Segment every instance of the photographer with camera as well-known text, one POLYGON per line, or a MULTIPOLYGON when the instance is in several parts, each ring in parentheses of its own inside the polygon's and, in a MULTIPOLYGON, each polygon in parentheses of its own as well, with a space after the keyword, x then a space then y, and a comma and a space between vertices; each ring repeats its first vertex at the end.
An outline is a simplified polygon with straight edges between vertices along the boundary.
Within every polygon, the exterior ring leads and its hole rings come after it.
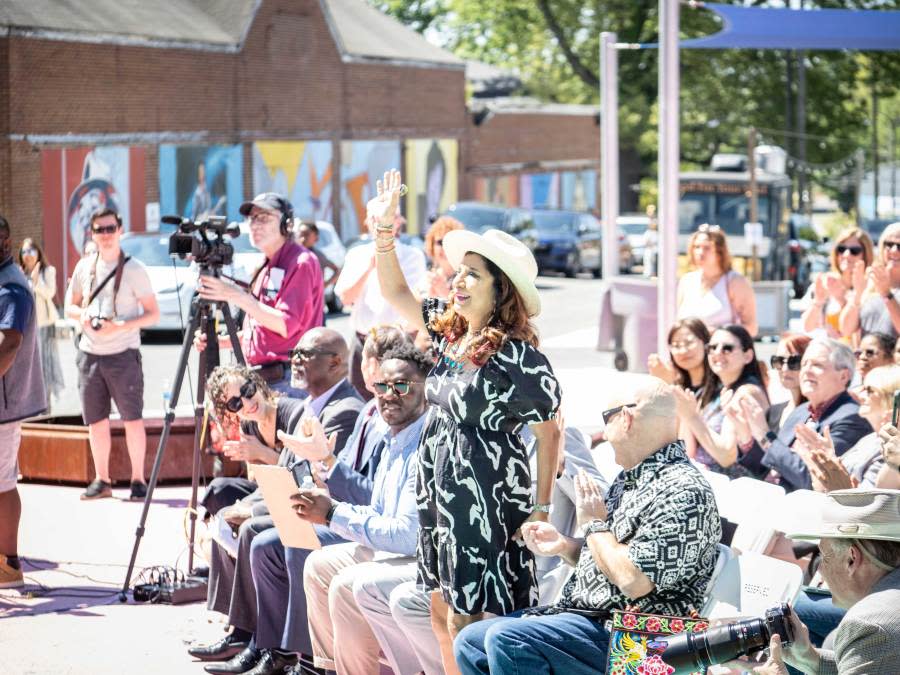
MULTIPOLYGON (((273 390, 297 398, 305 398, 306 392, 291 387, 291 352, 308 329, 323 325, 323 304, 324 296, 322 270, 314 253, 293 241, 290 230, 293 214, 291 202, 279 195, 270 192, 257 195, 254 199, 241 205, 239 212, 249 220, 251 244, 265 255, 265 263, 253 274, 248 291, 221 277, 200 275, 198 293, 203 300, 229 303, 245 312, 244 324, 240 333, 242 351, 247 364, 255 369, 273 390)), ((206 336, 198 331, 194 341, 195 348, 202 352, 206 346, 206 336)), ((219 336, 219 349, 231 349, 228 336, 219 336)))
POLYGON ((124 255, 120 246, 122 219, 115 210, 104 208, 93 213, 90 220, 92 237, 97 246, 97 253, 81 259, 75 267, 67 294, 66 316, 79 322, 82 329, 76 359, 79 375, 79 389, 84 423, 89 427, 89 438, 96 476, 82 495, 82 499, 96 499, 112 496, 109 463, 111 444, 109 416, 111 398, 115 403, 125 427, 126 442, 131 463, 131 500, 144 499, 147 489, 144 477, 146 437, 143 421, 143 377, 140 349, 140 329, 153 325, 159 320, 159 310, 147 271, 142 263, 124 255))

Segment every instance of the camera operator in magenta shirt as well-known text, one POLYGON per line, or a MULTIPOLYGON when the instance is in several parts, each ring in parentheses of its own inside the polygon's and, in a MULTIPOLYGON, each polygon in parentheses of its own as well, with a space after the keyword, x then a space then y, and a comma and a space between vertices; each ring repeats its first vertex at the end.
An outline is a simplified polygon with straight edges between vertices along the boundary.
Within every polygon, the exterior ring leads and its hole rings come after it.
MULTIPOLYGON (((308 329, 323 325, 323 276, 318 260, 312 252, 292 240, 290 230, 293 214, 290 201, 274 193, 263 193, 240 206, 240 213, 249 219, 251 244, 266 255, 265 263, 252 277, 248 291, 225 279, 201 275, 199 293, 202 299, 229 303, 245 312, 244 324, 240 333, 242 351, 248 365, 254 368, 273 390, 295 397, 305 397, 305 392, 291 388, 291 352, 308 329)), ((194 347, 201 351, 206 347, 205 337, 198 331, 194 341, 194 347)), ((219 335, 219 349, 231 349, 231 343, 227 335, 219 335)))

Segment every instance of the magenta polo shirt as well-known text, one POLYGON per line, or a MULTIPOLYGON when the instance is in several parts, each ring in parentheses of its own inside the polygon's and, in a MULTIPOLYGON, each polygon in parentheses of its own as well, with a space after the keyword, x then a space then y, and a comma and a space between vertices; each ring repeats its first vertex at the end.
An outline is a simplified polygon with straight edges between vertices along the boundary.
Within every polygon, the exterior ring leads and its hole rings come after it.
POLYGON ((243 326, 241 346, 248 365, 260 365, 278 361, 289 361, 291 353, 304 333, 311 328, 323 325, 324 315, 323 311, 324 293, 323 274, 317 258, 313 252, 293 241, 284 244, 271 260, 267 260, 254 285, 253 295, 266 305, 279 310, 284 314, 288 334, 283 338, 247 315, 243 326))

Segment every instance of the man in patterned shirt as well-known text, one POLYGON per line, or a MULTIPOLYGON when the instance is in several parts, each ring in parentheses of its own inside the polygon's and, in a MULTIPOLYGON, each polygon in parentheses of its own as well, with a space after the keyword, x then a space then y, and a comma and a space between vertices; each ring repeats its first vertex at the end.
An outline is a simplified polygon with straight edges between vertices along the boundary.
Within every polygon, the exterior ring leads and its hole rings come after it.
POLYGON ((459 634, 454 645, 457 662, 464 675, 490 673, 495 675, 515 672, 584 674, 599 672, 605 665, 609 636, 603 625, 613 610, 633 606, 640 612, 683 616, 700 607, 715 564, 717 544, 721 536, 719 516, 712 491, 700 472, 690 464, 678 436, 673 387, 659 383, 640 390, 634 402, 603 412, 607 437, 623 470, 609 490, 605 506, 587 528, 585 540, 563 536, 550 523, 530 522, 521 527, 526 544, 538 555, 558 555, 576 566, 557 604, 472 624, 459 634))

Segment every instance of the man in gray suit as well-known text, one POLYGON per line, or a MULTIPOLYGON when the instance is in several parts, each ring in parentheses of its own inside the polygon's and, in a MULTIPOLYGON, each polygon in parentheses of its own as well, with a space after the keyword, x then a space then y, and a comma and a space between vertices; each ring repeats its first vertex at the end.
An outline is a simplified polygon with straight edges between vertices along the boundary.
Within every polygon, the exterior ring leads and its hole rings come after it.
POLYGON ((811 645, 807 628, 792 614, 795 642, 783 650, 776 635, 770 644, 772 654, 768 662, 755 672, 770 674, 786 673, 784 661, 805 673, 887 675, 900 674, 900 569, 900 490, 857 490, 833 491, 827 495, 820 523, 806 532, 788 535, 793 539, 818 540, 823 560, 819 569, 833 595, 834 605, 848 610, 835 631, 826 639, 821 650, 811 645))

